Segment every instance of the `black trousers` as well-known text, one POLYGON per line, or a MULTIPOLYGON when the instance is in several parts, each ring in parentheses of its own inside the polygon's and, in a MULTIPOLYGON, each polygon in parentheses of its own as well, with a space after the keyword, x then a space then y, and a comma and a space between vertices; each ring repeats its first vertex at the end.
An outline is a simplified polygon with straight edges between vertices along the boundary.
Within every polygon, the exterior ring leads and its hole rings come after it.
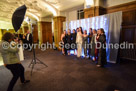
POLYGON ((67 56, 67 48, 65 47, 66 43, 64 43, 64 51, 67 56))
POLYGON ((89 48, 88 51, 89 59, 91 55, 91 48, 89 48))
POLYGON ((10 70, 13 76, 9 84, 7 91, 13 91, 13 88, 19 77, 20 77, 20 78, 22 84, 25 80, 24 73, 24 66, 23 68, 22 64, 10 64, 12 65, 7 65, 6 68, 10 70))
MULTIPOLYGON (((93 46, 89 45, 88 51, 89 59, 91 55, 91 53, 92 47, 93 46)), ((89 44, 90 44, 90 43, 89 42, 89 44)))
POLYGON ((33 49, 29 49, 32 47, 32 42, 27 41, 29 42, 27 42, 28 48, 26 49, 31 50, 33 49))
POLYGON ((84 55, 87 56, 87 48, 84 48, 84 55))

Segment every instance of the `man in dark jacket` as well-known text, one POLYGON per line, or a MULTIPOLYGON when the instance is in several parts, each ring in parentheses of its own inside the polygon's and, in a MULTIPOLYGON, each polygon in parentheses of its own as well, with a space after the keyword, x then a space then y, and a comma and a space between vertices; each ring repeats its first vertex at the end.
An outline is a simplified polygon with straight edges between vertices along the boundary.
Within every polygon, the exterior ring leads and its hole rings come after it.
POLYGON ((26 42, 28 46, 27 50, 28 49, 30 51, 32 51, 32 35, 29 30, 27 30, 26 41, 26 42))

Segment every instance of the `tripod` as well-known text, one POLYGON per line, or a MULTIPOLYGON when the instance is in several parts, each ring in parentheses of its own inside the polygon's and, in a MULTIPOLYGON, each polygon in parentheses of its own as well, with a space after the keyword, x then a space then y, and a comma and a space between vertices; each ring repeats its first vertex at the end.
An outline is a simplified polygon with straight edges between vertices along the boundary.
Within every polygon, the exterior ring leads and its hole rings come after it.
MULTIPOLYGON (((41 64, 42 64, 46 67, 48 67, 46 64, 39 60, 36 56, 34 47, 32 47, 33 54, 33 58, 31 62, 28 67, 30 68, 32 64, 31 73, 31 77, 32 75, 32 74, 35 64, 38 64, 36 63, 41 64)), ((32 31, 32 42, 34 45, 33 36, 33 28, 32 31)))

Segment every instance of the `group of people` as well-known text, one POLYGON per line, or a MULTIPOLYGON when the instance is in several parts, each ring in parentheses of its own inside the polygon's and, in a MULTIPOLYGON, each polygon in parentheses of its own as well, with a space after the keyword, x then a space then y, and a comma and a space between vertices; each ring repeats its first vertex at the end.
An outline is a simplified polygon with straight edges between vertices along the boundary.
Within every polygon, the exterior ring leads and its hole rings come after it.
MULTIPOLYGON (((73 50, 74 50, 74 54, 77 55, 78 58, 82 56, 82 49, 84 49, 84 55, 86 59, 88 56, 94 60, 92 61, 96 61, 97 59, 97 66, 99 67, 103 67, 106 63, 106 51, 105 47, 101 47, 98 49, 97 50, 97 46, 101 46, 96 44, 98 42, 103 45, 106 46, 106 38, 105 34, 104 29, 101 28, 96 31, 95 29, 90 28, 89 31, 89 35, 87 34, 87 30, 82 31, 82 27, 80 27, 75 30, 74 28, 72 34, 70 29, 68 29, 68 34, 65 30, 63 33, 61 37, 62 50, 63 55, 70 55, 70 51, 73 50), (68 46, 67 45, 67 44, 71 46, 70 47, 68 46), (89 47, 86 46, 89 44, 89 47), (90 45, 91 43, 91 47, 90 45)), ((24 84, 30 82, 30 80, 25 80, 24 73, 24 68, 20 61, 20 60, 17 55, 19 51, 20 50, 16 47, 14 48, 8 47, 10 48, 6 48, 2 47, 1 49, 1 53, 5 67, 10 70, 13 75, 13 76, 12 80, 11 80, 7 91, 12 91, 15 84, 19 77, 20 77, 21 83, 24 84)), ((7 43, 12 44, 13 41, 17 43, 12 45, 12 46, 16 46, 16 44, 20 43, 20 40, 22 40, 22 43, 28 43, 26 44, 31 45, 32 43, 32 36, 28 30, 26 35, 19 36, 21 35, 13 35, 13 34, 8 32, 4 34, 2 38, 2 42, 9 42, 7 43)), ((27 49, 30 50, 30 48, 27 49)))
POLYGON ((107 63, 106 56, 106 36, 103 28, 98 29, 98 30, 90 28, 89 30, 89 34, 87 34, 87 30, 82 31, 82 27, 80 27, 75 30, 74 28, 72 32, 72 34, 70 29, 67 30, 69 31, 64 30, 63 34, 61 36, 61 44, 64 46, 61 46, 62 50, 62 54, 65 55, 70 55, 70 51, 72 50, 74 51, 74 55, 77 55, 78 58, 82 57, 82 48, 84 51, 84 58, 89 58, 90 60, 90 57, 93 61, 97 61, 97 67, 105 67, 103 66, 107 63), (77 50, 77 54, 76 52, 77 50))

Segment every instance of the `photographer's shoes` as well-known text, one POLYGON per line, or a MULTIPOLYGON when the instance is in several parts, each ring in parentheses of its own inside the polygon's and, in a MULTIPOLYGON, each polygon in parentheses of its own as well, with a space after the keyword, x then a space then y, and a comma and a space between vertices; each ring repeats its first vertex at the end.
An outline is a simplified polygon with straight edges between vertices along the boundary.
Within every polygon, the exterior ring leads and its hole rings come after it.
POLYGON ((30 82, 30 80, 26 80, 21 84, 25 84, 30 82))

